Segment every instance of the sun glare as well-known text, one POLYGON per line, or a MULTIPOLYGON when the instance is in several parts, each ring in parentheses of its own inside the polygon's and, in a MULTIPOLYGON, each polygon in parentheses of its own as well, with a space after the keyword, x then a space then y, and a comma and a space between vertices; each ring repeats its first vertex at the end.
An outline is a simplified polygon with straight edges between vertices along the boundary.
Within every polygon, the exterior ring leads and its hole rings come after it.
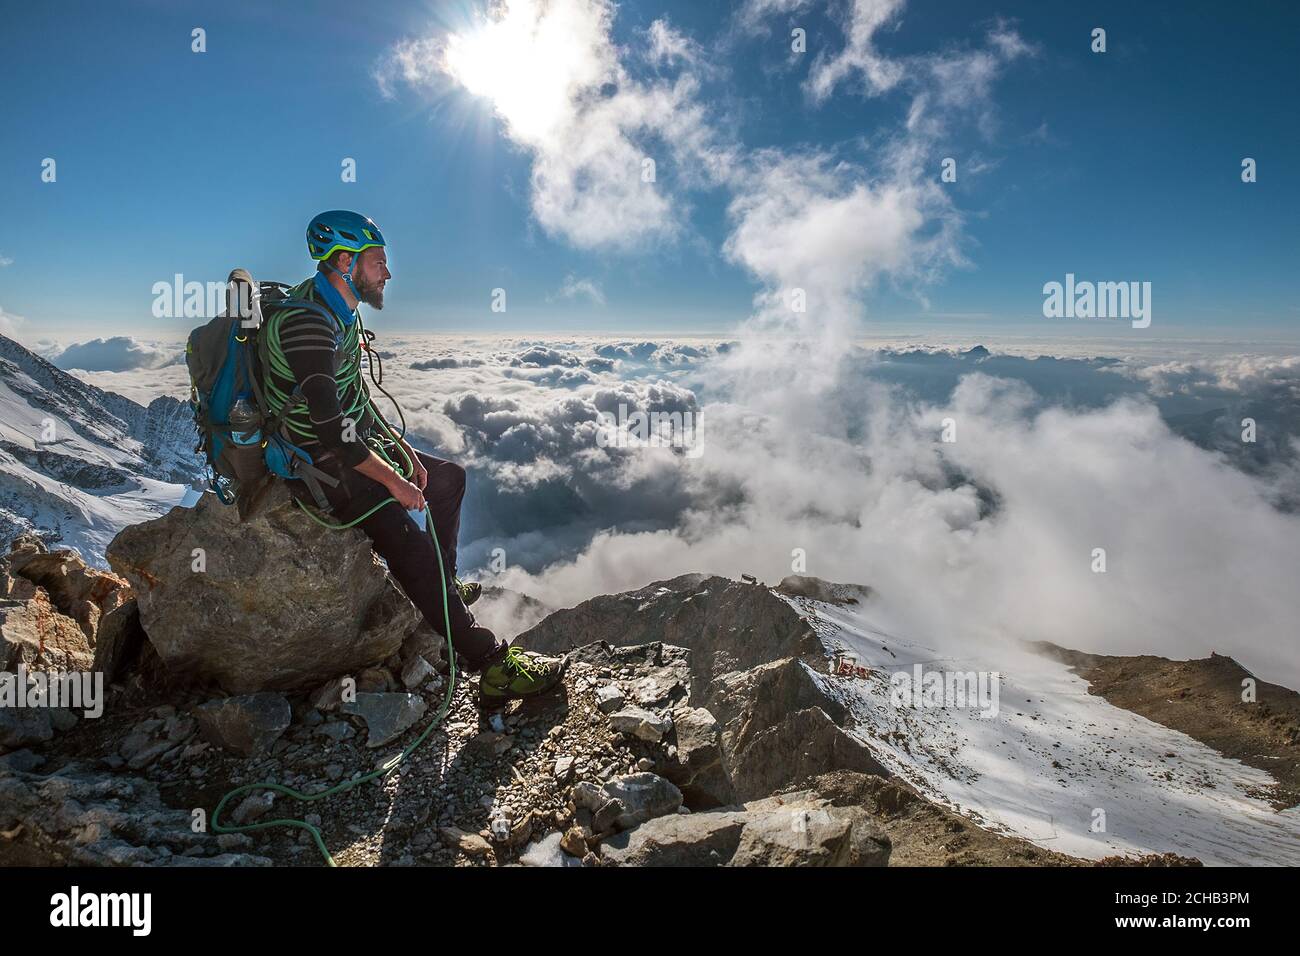
POLYGON ((543 17, 540 4, 524 0, 495 9, 491 17, 468 32, 449 34, 443 56, 444 71, 471 93, 486 98, 518 138, 534 142, 548 134, 567 116, 570 93, 575 85, 600 81, 599 47, 592 45, 589 25, 584 29, 584 18, 569 13, 574 3, 552 3, 543 17))

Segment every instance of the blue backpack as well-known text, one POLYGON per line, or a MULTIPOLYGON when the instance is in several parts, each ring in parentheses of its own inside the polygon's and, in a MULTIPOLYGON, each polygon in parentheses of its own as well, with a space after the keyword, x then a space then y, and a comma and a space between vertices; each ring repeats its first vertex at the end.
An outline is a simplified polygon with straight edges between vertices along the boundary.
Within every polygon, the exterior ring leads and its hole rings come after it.
POLYGON ((266 416, 257 338, 268 312, 286 308, 320 310, 319 304, 287 297, 291 287, 279 282, 256 282, 245 269, 229 273, 226 311, 191 332, 186 345, 186 359, 191 381, 190 401, 199 438, 195 451, 205 455, 211 472, 209 485, 223 503, 247 502, 274 476, 291 480, 304 480, 321 510, 330 510, 320 484, 337 485, 339 481, 315 467, 309 455, 284 437, 279 426, 287 409, 304 400, 298 390, 277 417, 266 416))

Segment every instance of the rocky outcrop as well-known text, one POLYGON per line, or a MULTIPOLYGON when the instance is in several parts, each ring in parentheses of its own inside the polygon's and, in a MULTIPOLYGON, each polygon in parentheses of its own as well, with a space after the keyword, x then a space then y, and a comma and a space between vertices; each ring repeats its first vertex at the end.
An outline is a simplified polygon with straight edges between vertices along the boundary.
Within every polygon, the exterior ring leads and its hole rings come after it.
MULTIPOLYGON (((810 623, 789 604, 764 586, 717 577, 686 575, 619 595, 599 597, 551 616, 516 639, 522 646, 548 653, 564 652, 576 641, 598 639, 618 648, 656 641, 689 649, 688 684, 691 707, 683 708, 682 694, 670 703, 655 689, 613 681, 599 689, 617 729, 649 739, 666 738, 670 745, 664 774, 682 788, 691 809, 706 809, 765 796, 780 788, 836 769, 888 775, 867 746, 847 732, 851 715, 819 679, 827 668, 827 654, 810 623)), ((870 589, 795 576, 781 583, 790 594, 813 594, 845 604, 868 598, 870 589)))
POLYGON ((651 584, 638 590, 593 598, 569 609, 558 611, 517 638, 517 644, 548 653, 563 653, 596 640, 620 647, 658 643, 689 649, 692 692, 699 704, 710 705, 709 684, 720 675, 788 657, 823 656, 821 644, 811 626, 786 603, 765 587, 737 582, 724 577, 693 574, 651 584))
POLYGON ((132 595, 124 578, 88 567, 74 550, 49 551, 37 536, 25 533, 13 541, 9 552, 0 559, 0 670, 15 671, 20 664, 29 669, 82 671, 96 669, 98 635, 106 618, 113 618, 114 636, 121 633, 132 595))
POLYGON ((67 549, 48 551, 35 535, 23 535, 13 542, 7 561, 8 574, 21 577, 44 589, 53 604, 64 614, 74 619, 88 639, 93 640, 102 617, 123 604, 131 597, 127 581, 119 576, 88 567, 78 552, 67 549))
POLYGON ((194 509, 176 508, 163 517, 126 528, 111 543, 106 553, 111 567, 130 582, 136 594, 143 631, 169 672, 200 682, 211 682, 232 694, 309 688, 341 673, 354 672, 393 655, 421 621, 418 613, 389 577, 360 530, 334 531, 317 525, 294 504, 282 483, 274 483, 241 522, 236 508, 223 505, 212 495, 205 495, 194 509))

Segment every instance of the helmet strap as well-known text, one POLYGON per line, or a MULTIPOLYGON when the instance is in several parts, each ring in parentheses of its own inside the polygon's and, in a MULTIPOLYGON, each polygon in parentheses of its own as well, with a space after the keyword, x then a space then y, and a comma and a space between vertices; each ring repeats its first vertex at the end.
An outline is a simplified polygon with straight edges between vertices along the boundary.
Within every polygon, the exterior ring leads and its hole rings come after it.
POLYGON ((351 261, 348 272, 344 272, 338 269, 326 260, 321 260, 322 264, 330 271, 341 277, 355 300, 360 303, 362 297, 353 282, 351 273, 356 264, 359 253, 353 252, 351 261))

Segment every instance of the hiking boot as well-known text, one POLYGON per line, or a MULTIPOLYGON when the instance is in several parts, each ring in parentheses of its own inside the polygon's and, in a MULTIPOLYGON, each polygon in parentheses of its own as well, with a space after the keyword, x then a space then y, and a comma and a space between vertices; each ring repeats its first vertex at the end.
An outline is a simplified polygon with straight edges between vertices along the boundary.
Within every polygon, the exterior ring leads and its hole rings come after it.
POLYGON ((560 683, 563 673, 562 660, 524 651, 511 644, 503 658, 485 669, 479 677, 479 706, 486 709, 499 708, 510 700, 530 698, 550 691, 560 683))
POLYGON ((476 602, 482 594, 482 587, 480 583, 476 582, 463 582, 457 577, 454 582, 461 597, 463 604, 467 607, 476 602))

